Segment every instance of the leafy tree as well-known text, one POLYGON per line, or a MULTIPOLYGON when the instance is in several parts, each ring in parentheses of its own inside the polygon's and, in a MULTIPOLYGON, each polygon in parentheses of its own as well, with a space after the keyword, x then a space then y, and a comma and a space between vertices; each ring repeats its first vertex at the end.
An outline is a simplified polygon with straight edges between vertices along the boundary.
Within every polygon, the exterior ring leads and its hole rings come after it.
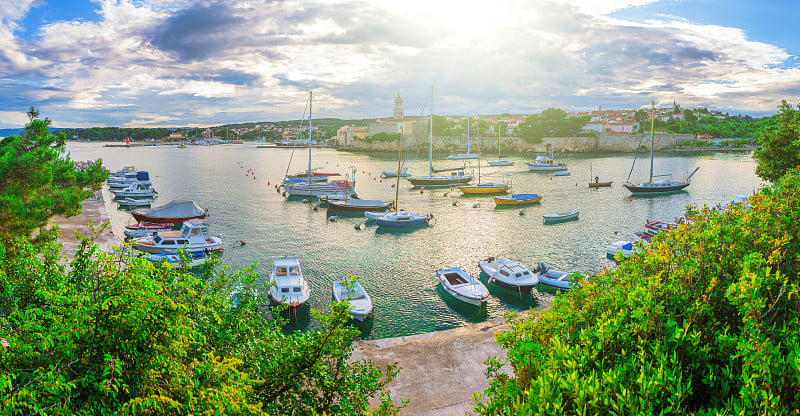
POLYGON ((550 136, 571 136, 579 133, 591 118, 589 116, 575 117, 567 117, 567 113, 562 109, 549 108, 543 111, 541 115, 530 115, 520 124, 517 130, 517 134, 529 142, 539 142, 543 137, 550 136))
POLYGON ((777 124, 776 128, 762 132, 759 137, 759 143, 763 146, 754 153, 758 161, 756 172, 762 178, 771 181, 775 181, 786 173, 789 169, 800 166, 800 110, 796 109, 784 100, 779 107, 780 111, 776 116, 777 124))
MULTIPOLYGON (((454 126, 454 122, 448 121, 446 117, 443 116, 433 115, 433 132, 434 136, 441 136, 448 128, 452 128, 454 126)), ((429 121, 425 125, 425 129, 426 135, 430 130, 430 126, 429 121)))
MULTIPOLYGON (((42 230, 52 216, 57 215, 74 216, 80 212, 81 202, 99 188, 107 177, 107 173, 102 167, 102 160, 97 160, 87 171, 76 171, 72 162, 65 152, 65 140, 63 135, 56 136, 50 133, 48 129, 52 123, 49 119, 39 120, 37 111, 32 107, 28 114, 30 121, 19 136, 8 136, 0 141, 0 240, 6 240, 17 235, 31 236, 36 229, 42 230)), ((41 233, 36 238, 45 238, 49 234, 41 233)))
POLYGON ((392 134, 380 132, 362 139, 358 138, 357 139, 368 143, 375 142, 391 142, 399 140, 401 135, 400 133, 394 133, 392 134))
POLYGON ((493 358, 488 361, 491 380, 486 404, 475 403, 480 414, 733 414, 790 415, 800 407, 800 342, 800 233, 796 232, 800 218, 800 169, 792 169, 774 185, 749 198, 753 208, 733 207, 722 215, 708 209, 690 210, 688 223, 671 232, 656 236, 651 246, 643 247, 615 270, 579 279, 580 286, 558 296, 549 309, 535 316, 508 319, 510 329, 497 335, 498 342, 506 349, 513 376, 502 373, 500 360, 493 358))
POLYGON ((285 335, 280 330, 285 321, 278 309, 272 309, 272 319, 262 306, 268 301, 253 267, 229 275, 211 265, 198 276, 185 270, 175 270, 134 258, 126 261, 128 267, 119 267, 120 258, 98 251, 94 244, 85 240, 69 267, 60 264, 57 246, 50 242, 39 248, 21 239, 0 244, 0 414, 221 414, 254 415, 360 414, 368 412, 371 397, 379 399, 375 414, 395 414, 399 408, 391 402, 385 387, 398 371, 393 365, 384 369, 364 361, 349 362, 358 329, 347 324, 349 305, 335 302, 329 315, 314 314, 322 325, 319 329, 285 335))

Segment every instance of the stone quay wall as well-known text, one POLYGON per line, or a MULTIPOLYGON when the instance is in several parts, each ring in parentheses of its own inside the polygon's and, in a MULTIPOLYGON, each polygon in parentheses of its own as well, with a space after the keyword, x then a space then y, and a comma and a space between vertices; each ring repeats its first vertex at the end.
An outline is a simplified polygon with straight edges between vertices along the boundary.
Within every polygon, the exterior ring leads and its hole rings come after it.
MULTIPOLYGON (((505 137, 501 139, 501 145, 502 153, 541 153, 549 151, 548 146, 552 147, 552 152, 574 152, 579 153, 602 152, 635 152, 638 146, 649 149, 650 134, 623 134, 603 133, 593 137, 544 137, 540 143, 528 143, 517 137, 505 137)), ((351 145, 339 147, 340 150, 360 152, 396 152, 398 148, 398 141, 367 143, 355 140, 351 145)), ((444 137, 434 137, 433 144, 433 149, 435 153, 465 152, 467 148, 467 140, 463 137, 444 137)), ((654 138, 655 150, 661 150, 675 146, 694 137, 687 134, 656 134, 654 138)), ((497 138, 481 138, 481 153, 488 154, 497 153, 497 138)), ((415 148, 420 145, 420 150, 427 150, 428 142, 424 141, 413 144, 415 148)), ((476 152, 476 147, 473 142, 471 152, 476 152)))

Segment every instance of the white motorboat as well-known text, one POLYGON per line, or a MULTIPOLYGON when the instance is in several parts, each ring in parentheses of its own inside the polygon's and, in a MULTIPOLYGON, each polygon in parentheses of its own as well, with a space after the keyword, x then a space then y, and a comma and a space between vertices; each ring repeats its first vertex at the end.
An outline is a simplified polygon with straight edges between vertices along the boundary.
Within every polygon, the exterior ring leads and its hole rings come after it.
POLYGON ((621 241, 612 242, 607 248, 606 251, 606 256, 610 259, 614 259, 615 255, 620 251, 623 253, 623 257, 626 259, 635 251, 635 247, 633 243, 626 241, 621 241))
POLYGON ((492 257, 478 262, 480 268, 489 278, 489 282, 494 283, 503 288, 520 292, 529 293, 535 284, 539 283, 538 277, 530 271, 527 267, 516 261, 500 257, 497 258, 492 257))
POLYGON ((129 238, 137 238, 151 236, 159 232, 171 231, 174 224, 170 223, 159 223, 139 222, 141 223, 125 226, 124 235, 129 238))
POLYGON ((110 172, 109 175, 110 178, 117 177, 123 177, 127 174, 133 173, 137 172, 134 166, 124 166, 123 168, 114 172, 110 172))
POLYGON ((175 269, 185 266, 189 268, 193 268, 201 266, 216 256, 221 255, 222 249, 207 251, 189 251, 182 253, 162 253, 158 254, 148 253, 132 250, 126 253, 129 257, 141 257, 155 264, 164 263, 175 269))
POLYGON ((149 185, 151 184, 148 172, 144 171, 135 172, 135 175, 131 176, 114 177, 110 177, 107 181, 109 188, 123 188, 135 182, 141 183, 145 185, 149 185))
POLYGON ((551 157, 544 156, 539 155, 536 159, 534 163, 527 163, 528 170, 532 172, 543 172, 556 171, 567 170, 567 166, 566 164, 554 161, 551 157))
POLYGON ((569 273, 562 271, 550 270, 544 263, 540 263, 533 271, 538 277, 540 284, 556 288, 562 290, 569 290, 577 284, 572 282, 569 273))
POLYGON ((337 302, 348 301, 350 306, 350 315, 357 320, 363 322, 373 310, 373 305, 372 300, 359 282, 350 278, 349 274, 332 283, 333 296, 337 302))
POLYGON ((132 184, 125 188, 118 190, 112 189, 109 191, 117 197, 151 197, 158 193, 157 191, 148 185, 144 185, 137 182, 132 184))
POLYGON ((568 220, 573 219, 577 219, 579 215, 579 211, 570 210, 562 212, 553 214, 543 214, 543 218, 545 222, 552 222, 568 220))
POLYGON ((151 237, 144 237, 135 239, 133 243, 133 247, 138 250, 154 254, 163 253, 176 253, 180 248, 187 251, 214 250, 222 249, 222 240, 218 237, 207 237, 204 232, 210 222, 208 220, 192 219, 184 222, 180 231, 169 231, 159 232, 151 237))
POLYGON ((272 301, 279 304, 287 305, 290 313, 296 312, 310 297, 310 289, 302 274, 297 256, 277 256, 272 258, 273 262, 273 269, 269 281, 271 285, 269 289, 268 293, 272 301))
POLYGON ((553 173, 553 176, 570 176, 570 172, 568 171, 558 171, 553 173))
POLYGON ((119 205, 124 206, 149 206, 153 203, 152 199, 144 199, 128 198, 124 198, 116 201, 119 205))
POLYGON ((445 290, 457 299, 476 306, 480 306, 485 302, 489 295, 488 289, 477 279, 458 267, 452 267, 448 269, 440 269, 436 271, 436 275, 442 284, 445 290))

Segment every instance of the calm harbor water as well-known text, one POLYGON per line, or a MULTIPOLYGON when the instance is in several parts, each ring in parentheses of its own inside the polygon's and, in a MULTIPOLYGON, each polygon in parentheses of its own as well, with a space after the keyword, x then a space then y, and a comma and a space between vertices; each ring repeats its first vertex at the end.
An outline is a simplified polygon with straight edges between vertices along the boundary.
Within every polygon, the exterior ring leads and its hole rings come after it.
MULTIPOLYGON (((414 189, 405 179, 400 182, 400 209, 435 215, 434 225, 407 231, 377 229, 374 225, 358 231, 353 227, 364 219, 356 215, 329 222, 324 207, 314 212, 312 204, 283 197, 273 186, 283 178, 292 157, 289 173, 301 172, 308 166, 308 151, 271 148, 257 148, 255 144, 177 147, 106 148, 100 143, 70 142, 67 147, 73 160, 103 159, 105 166, 114 171, 127 164, 149 172, 158 196, 153 205, 163 205, 174 199, 194 199, 216 222, 208 232, 213 235, 221 234, 226 244, 222 262, 236 270, 257 262, 257 270, 265 280, 271 271, 271 256, 297 254, 313 295, 291 326, 300 329, 316 326, 307 309, 327 310, 332 299, 330 283, 347 272, 358 276, 375 304, 374 316, 361 329, 365 338, 383 338, 446 329, 500 316, 509 310, 528 310, 553 293, 535 293, 530 298, 487 284, 492 295, 483 313, 446 295, 434 275, 436 268, 458 266, 478 276, 478 260, 497 255, 521 261, 531 267, 542 261, 555 270, 596 273, 610 262, 605 256, 606 245, 618 240, 636 241, 632 233, 642 230, 646 219, 672 221, 683 213, 686 205, 713 205, 730 202, 737 194, 750 195, 761 186, 752 156, 744 153, 715 153, 655 156, 655 173, 671 173, 678 179, 701 166, 685 193, 633 199, 621 185, 631 168, 633 154, 555 157, 567 163, 572 176, 553 177, 551 173, 528 173, 525 163, 536 156, 513 156, 515 167, 480 167, 483 181, 511 180, 514 193, 537 193, 543 196, 541 203, 521 208, 497 209, 490 197, 464 197, 449 189, 414 189), (554 224, 543 224, 542 215, 571 209, 580 211, 580 220, 554 224), (602 180, 614 180, 613 188, 588 189, 590 170, 602 180)), ((395 155, 372 155, 313 148, 312 166, 343 174, 356 167, 356 190, 361 198, 393 200, 395 179, 380 180, 380 171, 397 169, 395 155)), ((135 222, 128 211, 120 210, 105 188, 104 196, 115 233, 121 236, 124 225, 135 222)), ((406 164, 413 175, 427 175, 427 151, 412 154, 406 164)), ((640 158, 630 180, 647 180, 650 158, 640 158)), ((436 168, 460 166, 461 162, 445 160, 446 155, 439 155, 434 162, 436 168)))

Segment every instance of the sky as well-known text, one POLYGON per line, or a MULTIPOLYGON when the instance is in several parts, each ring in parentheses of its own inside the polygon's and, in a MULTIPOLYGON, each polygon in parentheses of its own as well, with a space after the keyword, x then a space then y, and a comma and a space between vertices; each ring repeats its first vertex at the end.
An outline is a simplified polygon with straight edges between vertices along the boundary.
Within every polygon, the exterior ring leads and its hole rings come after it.
POLYGON ((800 104, 800 36, 796 36, 795 19, 800 13, 800 2, 793 0, 501 0, 489 1, 459 0, 222 0, 0 0, 0 128, 23 127, 31 105, 58 127, 174 127, 301 119, 309 91, 313 90, 313 117, 352 119, 390 117, 398 91, 408 116, 427 114, 432 85, 434 112, 448 115, 537 113, 550 107, 573 111, 640 108, 653 101, 663 106, 677 102, 684 108, 705 107, 735 114, 766 115, 775 113, 781 100, 800 104))

